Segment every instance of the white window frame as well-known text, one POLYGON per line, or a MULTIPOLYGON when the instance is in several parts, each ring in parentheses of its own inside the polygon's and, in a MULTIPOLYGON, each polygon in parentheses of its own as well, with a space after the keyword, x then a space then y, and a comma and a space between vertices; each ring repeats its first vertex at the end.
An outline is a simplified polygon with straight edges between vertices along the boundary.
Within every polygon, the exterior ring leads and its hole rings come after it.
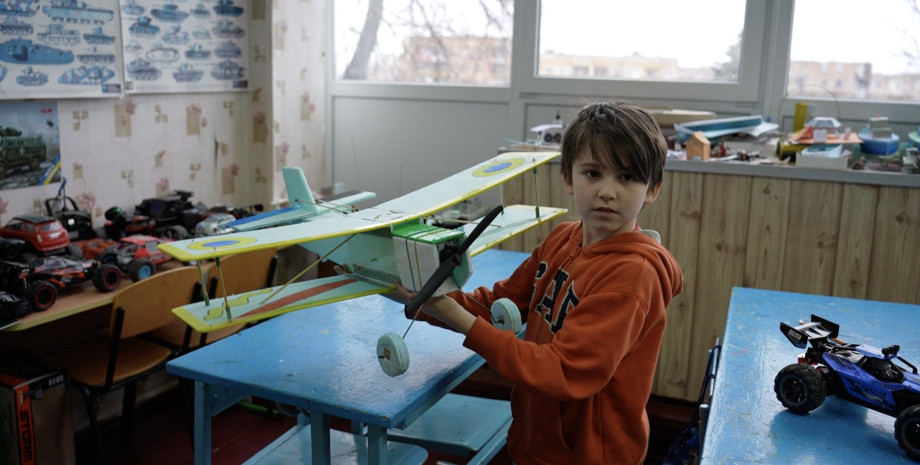
POLYGON ((764 103, 764 114, 772 116, 781 126, 790 128, 794 116, 796 104, 801 102, 817 104, 819 114, 838 117, 842 120, 859 121, 867 121, 869 117, 879 114, 887 116, 892 123, 907 124, 918 124, 918 114, 920 114, 920 102, 914 102, 846 98, 826 96, 804 96, 786 95, 791 53, 792 31, 795 6, 794 0, 776 1, 771 28, 775 52, 768 57, 767 90, 769 96, 764 103))
MULTIPOLYGON (((767 18, 768 2, 755 0, 746 0, 745 21, 742 38, 741 63, 738 82, 695 81, 677 80, 594 79, 575 79, 567 77, 537 77, 539 21, 539 7, 525 7, 517 1, 515 13, 522 6, 522 22, 515 22, 514 37, 523 36, 528 40, 515 41, 515 46, 524 49, 513 51, 516 63, 522 58, 532 57, 529 62, 516 69, 522 74, 518 90, 527 93, 549 95, 606 96, 613 95, 624 98, 647 98, 654 96, 661 99, 726 101, 751 103, 758 102, 760 85, 767 18)), ((675 31, 673 36, 678 40, 683 31, 675 31)))

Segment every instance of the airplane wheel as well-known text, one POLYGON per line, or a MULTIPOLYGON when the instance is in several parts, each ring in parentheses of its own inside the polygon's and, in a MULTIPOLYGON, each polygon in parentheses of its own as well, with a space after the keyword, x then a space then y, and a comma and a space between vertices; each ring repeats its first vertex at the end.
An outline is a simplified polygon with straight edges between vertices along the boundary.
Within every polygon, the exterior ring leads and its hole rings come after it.
POLYGON ((510 299, 502 298, 493 302, 491 309, 492 322, 494 326, 502 330, 510 330, 516 333, 520 332, 522 325, 521 316, 519 311, 515 304, 510 299))
POLYGON ((387 333, 380 337, 377 344, 377 354, 378 362, 385 373, 392 377, 399 376, 407 371, 409 364, 409 352, 406 344, 402 337, 394 333, 387 333))

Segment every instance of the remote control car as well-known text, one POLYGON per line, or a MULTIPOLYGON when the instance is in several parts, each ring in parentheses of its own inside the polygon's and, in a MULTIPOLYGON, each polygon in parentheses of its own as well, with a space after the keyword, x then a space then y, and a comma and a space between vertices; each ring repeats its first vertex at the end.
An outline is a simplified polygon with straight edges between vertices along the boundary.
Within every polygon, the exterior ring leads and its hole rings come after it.
POLYGON ((76 260, 57 256, 40 258, 33 265, 4 261, 3 266, 2 286, 3 290, 22 296, 27 300, 34 311, 45 311, 55 303, 58 291, 78 285, 90 279, 99 291, 110 292, 117 289, 121 281, 121 272, 115 265, 102 264, 94 260, 76 260))
POLYGON ((67 231, 71 240, 83 240, 95 238, 98 236, 92 226, 92 216, 90 212, 80 209, 74 199, 66 195, 65 188, 68 179, 64 177, 56 197, 45 200, 45 206, 48 215, 60 221, 67 231))
POLYGON ((25 244, 25 250, 22 254, 22 259, 27 262, 32 262, 39 255, 44 255, 64 253, 70 244, 70 240, 66 230, 60 222, 53 218, 41 215, 26 215, 13 218, 7 225, 0 229, 0 237, 23 240, 25 244))
POLYGON ((4 291, 0 291, 0 322, 7 322, 27 315, 31 313, 30 304, 26 301, 13 294, 4 291))
POLYGON ((920 461, 920 379, 916 367, 898 355, 900 346, 893 345, 880 349, 866 345, 846 343, 838 339, 839 325, 812 314, 810 323, 801 322, 799 326, 793 327, 784 323, 779 324, 781 331, 795 347, 804 348, 811 344, 799 361, 782 369, 775 378, 774 389, 778 399, 787 409, 796 414, 805 414, 819 407, 828 395, 833 395, 856 404, 896 418, 894 426, 894 435, 899 445, 912 460, 920 461), (892 363, 895 358, 910 369, 892 363))
POLYGON ((194 229, 194 237, 200 237, 224 234, 234 232, 233 228, 228 224, 238 219, 230 213, 211 213, 206 219, 198 223, 194 229))
POLYGON ((95 257, 100 263, 116 265, 123 271, 128 273, 133 283, 156 274, 156 265, 172 260, 171 256, 157 249, 159 243, 170 242, 172 240, 143 235, 133 235, 119 239, 117 244, 106 248, 95 257))

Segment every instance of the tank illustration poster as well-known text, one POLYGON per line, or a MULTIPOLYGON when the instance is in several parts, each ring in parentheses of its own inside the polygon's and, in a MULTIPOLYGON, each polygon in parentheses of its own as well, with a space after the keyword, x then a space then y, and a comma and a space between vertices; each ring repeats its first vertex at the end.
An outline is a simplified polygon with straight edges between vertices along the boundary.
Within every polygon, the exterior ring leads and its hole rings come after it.
POLYGON ((122 89, 120 25, 117 0, 0 0, 0 43, 0 99, 49 98, 120 96, 122 89))
POLYGON ((0 102, 0 189, 12 189, 61 182, 61 166, 57 106, 56 102, 0 102))
POLYGON ((194 0, 175 3, 161 0, 121 0, 121 25, 124 44, 125 90, 130 93, 177 93, 211 91, 248 90, 249 59, 248 0, 194 0))

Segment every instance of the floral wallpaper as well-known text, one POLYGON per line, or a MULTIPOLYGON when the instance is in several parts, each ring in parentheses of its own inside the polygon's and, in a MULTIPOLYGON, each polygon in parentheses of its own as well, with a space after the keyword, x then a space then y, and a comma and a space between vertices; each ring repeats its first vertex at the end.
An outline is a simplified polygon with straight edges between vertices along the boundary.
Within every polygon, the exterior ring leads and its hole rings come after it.
MULTIPOLYGON (((318 192, 325 186, 324 163, 325 142, 324 119, 326 50, 324 17, 327 2, 319 0, 280 1, 273 0, 272 5, 272 79, 270 83, 274 101, 272 128, 274 164, 273 177, 274 199, 278 200, 287 198, 281 173, 282 166, 297 166, 302 168, 312 190, 318 192)), ((262 123, 266 125, 262 131, 269 132, 264 117, 262 123)))
MULTIPOLYGON (((273 2, 257 0, 252 2, 250 29, 253 73, 250 92, 138 95, 115 99, 58 100, 63 175, 67 178, 66 193, 93 214, 94 227, 102 227, 104 211, 116 205, 129 212, 145 198, 164 195, 178 189, 194 191, 193 199, 209 206, 228 204, 244 206, 262 202, 269 210, 271 201, 285 196, 279 167, 284 164, 301 165, 315 191, 323 186, 323 155, 322 109, 308 96, 315 95, 318 102, 324 102, 323 19, 324 1, 273 2), (302 31, 312 31, 309 37, 302 31)), ((0 222, 4 223, 18 214, 44 213, 43 200, 56 196, 60 183, 46 186, 9 190, 0 194, 0 222)))

